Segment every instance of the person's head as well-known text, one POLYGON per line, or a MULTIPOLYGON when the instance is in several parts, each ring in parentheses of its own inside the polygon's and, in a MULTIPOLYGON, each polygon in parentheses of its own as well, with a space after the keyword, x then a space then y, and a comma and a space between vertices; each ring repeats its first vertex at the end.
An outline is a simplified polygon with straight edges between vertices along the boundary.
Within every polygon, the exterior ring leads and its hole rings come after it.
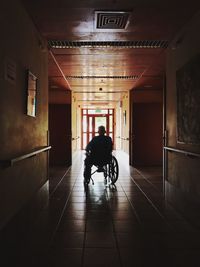
POLYGON ((99 135, 103 135, 107 132, 106 131, 104 126, 100 126, 99 125, 98 130, 99 135))

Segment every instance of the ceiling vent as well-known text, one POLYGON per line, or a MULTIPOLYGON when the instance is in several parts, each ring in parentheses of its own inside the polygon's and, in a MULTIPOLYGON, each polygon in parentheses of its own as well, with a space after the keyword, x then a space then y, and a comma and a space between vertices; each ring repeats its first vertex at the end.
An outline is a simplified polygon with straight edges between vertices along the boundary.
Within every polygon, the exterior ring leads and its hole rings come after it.
POLYGON ((125 30, 128 24, 129 12, 122 12, 114 11, 116 12, 106 11, 96 11, 95 14, 95 28, 98 30, 125 30))
POLYGON ((125 41, 76 41, 56 40, 50 40, 48 43, 51 49, 52 48, 62 49, 81 48, 122 48, 126 49, 135 48, 141 48, 143 49, 148 48, 146 49, 152 48, 156 49, 157 48, 167 48, 168 46, 168 41, 166 40, 145 40, 125 41))

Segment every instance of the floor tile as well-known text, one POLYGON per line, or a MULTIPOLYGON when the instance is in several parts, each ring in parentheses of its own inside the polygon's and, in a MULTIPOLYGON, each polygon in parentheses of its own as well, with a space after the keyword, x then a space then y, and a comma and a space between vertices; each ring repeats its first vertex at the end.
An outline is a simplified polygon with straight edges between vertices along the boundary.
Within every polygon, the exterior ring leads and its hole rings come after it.
POLYGON ((111 232, 107 232, 102 231, 98 232, 87 232, 86 235, 85 247, 100 248, 112 248, 116 247, 116 242, 114 236, 115 235, 111 232))
POLYGON ((85 232, 57 232, 52 242, 51 247, 55 248, 59 247, 60 248, 81 248, 83 247, 84 233, 85 232))
POLYGON ((86 232, 113 232, 114 228, 113 230, 113 224, 111 220, 87 220, 86 228, 86 232))
POLYGON ((122 211, 116 210, 118 211, 112 211, 112 216, 114 221, 117 220, 130 220, 137 221, 137 218, 134 212, 135 211, 129 210, 131 211, 122 211))
POLYGON ((60 223, 57 231, 60 232, 84 232, 85 230, 86 221, 84 220, 72 220, 68 219, 70 220, 61 220, 61 222, 60 223))
POLYGON ((84 220, 86 217, 86 211, 82 210, 66 210, 63 214, 62 218, 63 222, 65 220, 84 220))
POLYGON ((48 266, 51 267, 64 267, 68 266, 73 267, 81 267, 82 261, 82 249, 66 248, 64 249, 55 250, 51 249, 49 252, 48 261, 48 266))
POLYGON ((112 267, 110 266, 121 267, 118 253, 116 249, 106 248, 86 248, 84 252, 84 267, 112 267))
POLYGON ((116 233, 117 239, 118 244, 119 248, 134 248, 138 249, 147 248, 151 248, 152 246, 152 240, 144 236, 140 233, 138 232, 134 232, 136 233, 116 233))
POLYGON ((141 232, 141 227, 139 223, 137 222, 139 221, 131 220, 115 220, 114 223, 114 228, 116 233, 120 232, 128 233, 139 232, 137 233, 141 232))
POLYGON ((150 248, 146 249, 128 248, 120 248, 120 253, 122 264, 123 267, 156 267, 163 266, 161 262, 160 261, 160 265, 156 264, 158 263, 157 257, 155 251, 150 248))
POLYGON ((111 219, 111 214, 109 210, 101 211, 103 210, 98 211, 100 210, 89 210, 87 213, 87 219, 102 220, 111 219))

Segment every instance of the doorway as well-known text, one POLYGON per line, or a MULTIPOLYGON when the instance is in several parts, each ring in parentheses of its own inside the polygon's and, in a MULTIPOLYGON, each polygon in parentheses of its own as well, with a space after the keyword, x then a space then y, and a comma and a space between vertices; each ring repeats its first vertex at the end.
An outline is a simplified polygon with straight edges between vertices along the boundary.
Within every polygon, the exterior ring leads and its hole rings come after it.
POLYGON ((112 138, 114 145, 114 109, 82 109, 82 115, 81 136, 81 149, 85 149, 85 148, 88 143, 93 137, 98 135, 98 127, 102 125, 103 126, 104 126, 106 130, 106 134, 112 138))
POLYGON ((143 90, 142 92, 144 100, 141 101, 141 91, 137 90, 131 90, 130 101, 130 161, 130 165, 135 167, 142 166, 162 166, 163 158, 163 106, 162 91, 157 90, 152 92, 143 90))
POLYGON ((71 104, 50 104, 49 107, 49 120, 50 144, 52 147, 50 151, 50 165, 52 166, 57 165, 61 165, 70 166, 72 162, 72 154, 71 133, 71 104))

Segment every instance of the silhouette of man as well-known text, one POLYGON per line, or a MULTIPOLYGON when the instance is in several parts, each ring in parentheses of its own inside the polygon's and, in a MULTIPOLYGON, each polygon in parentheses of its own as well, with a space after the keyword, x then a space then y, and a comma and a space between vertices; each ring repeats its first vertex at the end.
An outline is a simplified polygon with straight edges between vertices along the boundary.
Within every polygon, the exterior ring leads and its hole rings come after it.
POLYGON ((102 166, 109 162, 111 158, 111 156, 113 145, 111 137, 105 135, 106 131, 104 126, 99 126, 98 129, 99 136, 95 136, 88 144, 86 147, 87 156, 85 160, 85 167, 87 170, 87 174, 88 172, 91 176, 91 168, 93 164, 100 166, 102 166))

